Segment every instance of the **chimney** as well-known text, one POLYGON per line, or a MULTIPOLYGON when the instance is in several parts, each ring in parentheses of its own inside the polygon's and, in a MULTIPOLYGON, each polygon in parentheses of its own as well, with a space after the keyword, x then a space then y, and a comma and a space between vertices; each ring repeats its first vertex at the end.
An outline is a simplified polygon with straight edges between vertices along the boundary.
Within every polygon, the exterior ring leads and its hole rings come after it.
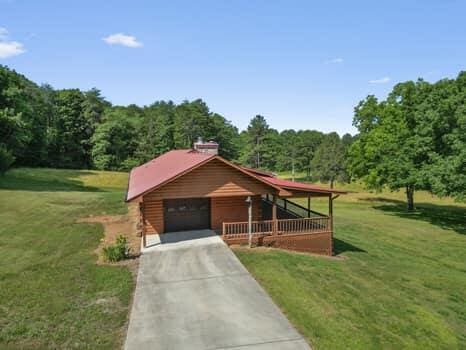
POLYGON ((194 150, 204 153, 215 155, 219 154, 218 153, 219 144, 213 141, 204 142, 200 136, 197 141, 194 144, 194 150))

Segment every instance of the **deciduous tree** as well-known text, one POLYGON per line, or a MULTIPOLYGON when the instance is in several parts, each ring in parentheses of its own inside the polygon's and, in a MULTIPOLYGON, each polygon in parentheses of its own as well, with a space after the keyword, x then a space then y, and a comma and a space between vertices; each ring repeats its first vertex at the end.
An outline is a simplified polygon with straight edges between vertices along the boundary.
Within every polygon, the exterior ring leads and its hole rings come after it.
POLYGON ((337 133, 331 133, 324 136, 323 140, 316 151, 312 162, 312 166, 315 177, 321 181, 330 182, 330 188, 333 188, 335 180, 338 178, 344 178, 346 173, 346 149, 339 136, 337 133))
POLYGON ((373 96, 369 96, 355 108, 354 124, 360 132, 350 151, 351 171, 353 175, 363 180, 370 188, 381 189, 386 186, 392 190, 405 189, 409 211, 414 209, 414 195, 416 190, 426 190, 441 196, 451 195, 463 200, 466 192, 466 182, 465 93, 466 73, 461 73, 456 80, 442 80, 432 85, 422 80, 397 84, 386 100, 380 102, 373 96))
POLYGON ((137 130, 135 126, 135 121, 130 119, 119 110, 110 110, 105 114, 104 121, 97 127, 96 131, 91 140, 93 146, 92 151, 92 159, 94 164, 97 169, 108 170, 129 170, 134 166, 138 165, 139 161, 133 157, 137 146, 137 130))

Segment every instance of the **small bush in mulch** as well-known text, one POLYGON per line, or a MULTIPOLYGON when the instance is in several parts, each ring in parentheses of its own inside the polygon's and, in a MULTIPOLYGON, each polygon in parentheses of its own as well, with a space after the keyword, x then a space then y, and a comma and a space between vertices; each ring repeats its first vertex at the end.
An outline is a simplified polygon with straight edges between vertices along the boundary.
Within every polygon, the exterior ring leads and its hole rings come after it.
POLYGON ((103 255, 106 261, 111 262, 117 262, 126 259, 130 257, 130 250, 127 237, 123 235, 119 235, 116 239, 115 243, 103 248, 103 255))

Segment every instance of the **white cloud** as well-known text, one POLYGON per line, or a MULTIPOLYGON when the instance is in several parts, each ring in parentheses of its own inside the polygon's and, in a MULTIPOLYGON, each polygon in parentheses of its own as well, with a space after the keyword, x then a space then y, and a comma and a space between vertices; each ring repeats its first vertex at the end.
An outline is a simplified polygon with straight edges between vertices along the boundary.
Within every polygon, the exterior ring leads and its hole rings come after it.
POLYGON ((142 47, 143 45, 141 42, 137 41, 135 37, 130 35, 128 35, 121 33, 115 33, 117 34, 112 34, 102 39, 108 44, 111 45, 120 45, 128 47, 135 48, 142 47))
POLYGON ((24 47, 21 43, 14 41, 10 41, 8 38, 8 31, 6 28, 0 27, 0 59, 2 59, 12 57, 23 53, 26 51, 24 47))
POLYGON ((391 78, 387 76, 379 79, 370 80, 369 83, 374 84, 383 84, 387 83, 391 81, 391 78))
POLYGON ((26 51, 21 43, 13 41, 5 42, 0 41, 0 59, 2 59, 18 55, 23 53, 26 51))
POLYGON ((338 57, 336 58, 330 59, 324 62, 327 64, 340 64, 344 62, 344 59, 342 58, 338 57))

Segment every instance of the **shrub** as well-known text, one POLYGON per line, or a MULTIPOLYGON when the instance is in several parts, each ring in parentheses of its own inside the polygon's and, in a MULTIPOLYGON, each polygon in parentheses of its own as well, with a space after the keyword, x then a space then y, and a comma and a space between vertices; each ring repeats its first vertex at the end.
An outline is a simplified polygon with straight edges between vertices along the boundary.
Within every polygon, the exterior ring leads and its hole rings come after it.
POLYGON ((115 262, 120 261, 129 257, 130 255, 130 249, 128 243, 127 237, 123 235, 119 235, 116 239, 114 244, 103 248, 103 253, 105 260, 111 262, 115 262))

